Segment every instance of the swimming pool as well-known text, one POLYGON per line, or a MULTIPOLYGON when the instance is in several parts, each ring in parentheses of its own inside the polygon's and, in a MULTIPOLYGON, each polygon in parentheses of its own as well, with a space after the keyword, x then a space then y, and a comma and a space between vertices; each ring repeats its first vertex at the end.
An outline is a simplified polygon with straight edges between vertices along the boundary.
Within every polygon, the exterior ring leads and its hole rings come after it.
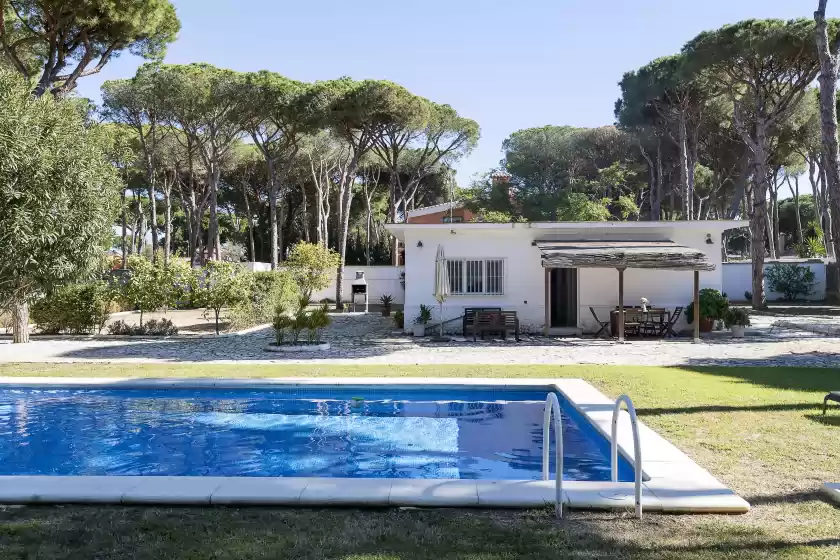
MULTIPOLYGON (((393 386, 226 388, 166 388, 0 387, 0 475, 292 477, 507 480, 537 480, 541 479, 542 423, 546 392, 545 388, 465 387, 416 388, 393 386)), ((564 481, 609 481, 609 443, 577 409, 558 392, 563 416, 564 445, 564 481)), ((634 477, 631 465, 621 456, 618 480, 631 481, 634 477)))

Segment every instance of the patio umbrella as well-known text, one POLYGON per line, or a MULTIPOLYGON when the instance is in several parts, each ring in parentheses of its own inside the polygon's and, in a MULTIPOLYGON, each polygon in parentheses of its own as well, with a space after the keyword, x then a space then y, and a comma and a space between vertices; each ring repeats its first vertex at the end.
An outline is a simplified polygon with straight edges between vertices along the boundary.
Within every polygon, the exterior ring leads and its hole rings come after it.
POLYGON ((435 263, 435 289, 434 296, 440 307, 440 336, 443 337, 443 320, 442 316, 443 304, 447 298, 450 292, 449 284, 448 269, 447 264, 442 245, 438 245, 435 263))

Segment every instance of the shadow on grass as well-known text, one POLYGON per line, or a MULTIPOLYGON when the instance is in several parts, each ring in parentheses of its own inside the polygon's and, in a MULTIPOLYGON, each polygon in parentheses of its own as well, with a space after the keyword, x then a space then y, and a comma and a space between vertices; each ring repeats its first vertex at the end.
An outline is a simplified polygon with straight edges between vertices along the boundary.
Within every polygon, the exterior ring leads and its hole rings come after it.
MULTIPOLYGON (((784 355, 770 358, 748 359, 727 358, 717 359, 692 359, 688 365, 672 366, 677 369, 697 372, 707 375, 741 379, 746 382, 760 386, 778 389, 807 391, 825 394, 832 390, 840 390, 840 367, 832 367, 829 363, 840 363, 840 354, 834 353, 811 352, 802 354, 784 355), (824 366, 815 366, 815 363, 828 363, 824 366), (770 366, 774 362, 781 365, 770 366)), ((819 404, 823 403, 820 397, 819 404)))
POLYGON ((791 539, 773 538, 761 528, 722 520, 708 523, 704 517, 649 515, 642 524, 622 513, 571 512, 562 522, 557 522, 547 509, 526 511, 305 509, 68 507, 32 507, 0 512, 0 557, 77 558, 248 558, 252 557, 308 559, 341 558, 382 558, 406 560, 482 559, 495 560, 517 558, 540 559, 575 558, 690 559, 733 558, 766 558, 771 554, 804 547, 837 547, 840 539, 829 538, 797 543, 797 534, 790 532, 791 539))
POLYGON ((806 414, 805 417, 814 422, 828 426, 836 427, 840 427, 840 415, 834 414, 833 416, 830 411, 828 414, 824 416, 821 414, 806 414))
POLYGON ((810 403, 786 403, 784 404, 748 405, 739 405, 735 406, 725 405, 710 405, 652 408, 643 408, 637 409, 638 416, 652 416, 672 414, 716 413, 739 412, 785 411, 810 410, 816 410, 820 408, 822 404, 810 403))

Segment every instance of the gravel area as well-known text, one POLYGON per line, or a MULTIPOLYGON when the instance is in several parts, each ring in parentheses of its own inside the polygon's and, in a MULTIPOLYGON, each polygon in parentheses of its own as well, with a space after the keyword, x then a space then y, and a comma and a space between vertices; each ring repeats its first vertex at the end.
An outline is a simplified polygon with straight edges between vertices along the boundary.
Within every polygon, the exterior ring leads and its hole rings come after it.
MULTIPOLYGON (((9 339, 0 340, 0 362, 239 362, 415 364, 588 364, 667 365, 735 365, 840 367, 840 339, 829 334, 806 331, 773 317, 755 316, 746 338, 741 340, 732 339, 728 333, 712 333, 699 344, 692 344, 689 338, 670 340, 634 340, 624 344, 588 338, 548 338, 540 336, 525 336, 520 343, 508 340, 433 342, 426 339, 418 341, 395 330, 391 319, 371 315, 334 315, 334 323, 324 336, 332 345, 331 350, 317 353, 286 355, 266 352, 265 347, 272 339, 272 331, 267 328, 245 334, 217 337, 179 337, 157 340, 52 337, 47 339, 35 337, 29 345, 12 345, 9 339)), ((804 318, 796 318, 796 323, 802 323, 804 318)))

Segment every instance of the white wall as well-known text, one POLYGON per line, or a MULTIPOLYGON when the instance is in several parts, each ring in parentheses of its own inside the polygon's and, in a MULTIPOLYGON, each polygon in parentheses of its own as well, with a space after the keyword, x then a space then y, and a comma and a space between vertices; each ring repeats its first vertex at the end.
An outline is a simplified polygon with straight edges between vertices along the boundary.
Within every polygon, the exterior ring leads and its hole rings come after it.
MULTIPOLYGON (((752 290, 752 268, 750 262, 738 262, 736 263, 726 263, 722 264, 723 278, 723 291, 733 300, 745 300, 744 292, 752 290)), ((814 287, 814 293, 804 299, 811 301, 820 301, 825 299, 826 283, 826 269, 825 262, 801 259, 786 259, 782 261, 773 261, 765 262, 764 270, 779 263, 807 266, 814 272, 817 283, 814 287)), ((782 299, 782 294, 770 291, 765 279, 765 290, 767 301, 782 299)))
MULTIPOLYGON (((438 244, 443 245, 446 258, 505 258, 505 294, 500 296, 452 295, 444 305, 443 317, 447 319, 462 315, 465 307, 489 306, 517 311, 523 331, 541 331, 545 322, 545 270, 541 265, 541 251, 530 243, 536 239, 557 239, 564 235, 576 235, 578 239, 588 234, 580 230, 555 231, 547 229, 517 227, 509 229, 459 228, 453 236, 447 228, 405 229, 406 255, 406 327, 410 328, 413 318, 417 316, 420 304, 434 305, 434 263, 438 244), (422 247, 417 247, 418 241, 422 241, 422 247)), ((689 271, 671 271, 628 269, 625 273, 625 305, 639 305, 641 297, 647 297, 654 305, 669 307, 686 306, 693 298, 693 273, 689 271)), ((609 310, 618 305, 618 272, 614 269, 590 269, 579 269, 578 286, 578 326, 588 333, 598 328, 588 308, 592 305, 602 320, 609 318, 609 310)), ((661 228, 636 228, 625 232, 628 238, 670 239, 683 245, 709 252, 709 261, 716 265, 715 271, 700 273, 701 287, 721 289, 722 283, 719 235, 713 234, 718 243, 706 245, 706 231, 661 228)), ((460 330, 460 323, 448 325, 450 331, 460 330)), ((612 235, 620 234, 612 228, 612 235)), ((439 318, 436 310, 434 320, 439 318)))
MULTIPOLYGON (((393 298, 393 304, 404 304, 405 294, 400 281, 400 276, 404 267, 390 266, 364 266, 346 265, 343 283, 343 300, 350 303, 352 294, 351 283, 355 280, 357 271, 365 272, 365 278, 368 283, 368 294, 369 304, 379 304, 381 295, 390 294, 393 298)), ((326 298, 335 301, 336 291, 335 278, 327 288, 313 293, 312 300, 316 301, 326 298)), ((271 270, 270 263, 254 262, 245 263, 248 269, 256 272, 271 270)), ((359 297, 358 301, 363 301, 359 297)))

